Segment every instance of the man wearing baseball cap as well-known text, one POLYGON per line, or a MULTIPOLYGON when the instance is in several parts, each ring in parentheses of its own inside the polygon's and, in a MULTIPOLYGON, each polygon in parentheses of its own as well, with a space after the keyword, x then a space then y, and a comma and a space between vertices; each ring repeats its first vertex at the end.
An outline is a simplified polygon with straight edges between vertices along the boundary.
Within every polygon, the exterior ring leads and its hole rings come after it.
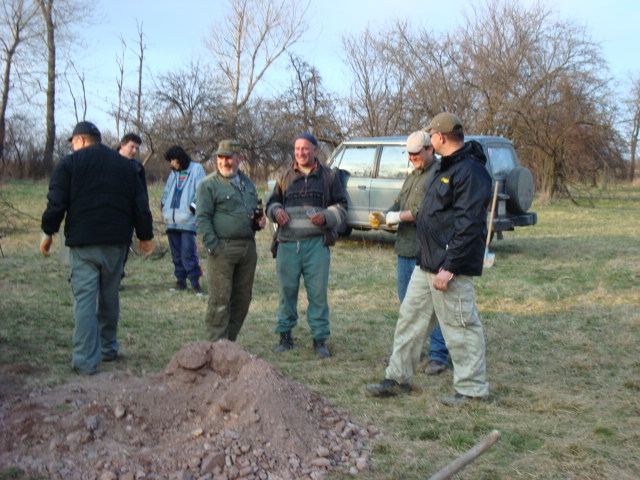
POLYGON ((208 253, 207 260, 207 279, 209 283, 209 298, 205 319, 209 341, 216 341, 222 338, 235 341, 241 329, 247 315, 252 296, 252 290, 257 262, 255 231, 264 228, 266 221, 264 217, 255 218, 258 197, 254 184, 239 168, 244 159, 241 144, 236 140, 221 140, 216 153, 217 161, 217 172, 205 177, 198 186, 196 196, 196 220, 197 230, 208 253))
POLYGON ((76 125, 69 140, 74 151, 57 163, 50 180, 47 207, 42 216, 43 235, 40 246, 43 254, 48 258, 53 234, 58 232, 64 218, 65 243, 70 249, 71 290, 74 296, 74 319, 73 346, 71 366, 78 373, 90 375, 95 373, 100 362, 116 360, 119 354, 119 345, 116 337, 119 318, 119 288, 124 259, 134 230, 139 240, 140 251, 148 258, 153 249, 153 227, 147 191, 135 165, 115 151, 102 144, 100 131, 92 122, 83 121, 76 125))
MULTIPOLYGON (((370 223, 375 229, 380 224, 394 225, 398 224, 398 230, 396 235, 395 252, 398 256, 397 263, 397 287, 400 304, 404 299, 408 285, 416 263, 416 226, 415 219, 418 213, 418 208, 424 195, 424 188, 427 179, 439 162, 434 159, 434 152, 428 133, 421 130, 412 133, 407 137, 405 152, 408 153, 409 159, 415 168, 407 177, 396 200, 386 213, 374 212, 370 213, 370 223)), ((430 375, 439 375, 445 370, 448 364, 448 352, 439 325, 430 334, 429 361, 427 365, 426 373, 430 375)))
POLYGON ((417 223, 417 267, 413 272, 406 296, 401 306, 394 336, 393 352, 382 383, 366 385, 368 392, 375 396, 389 396, 409 392, 413 373, 420 360, 421 346, 428 333, 439 322, 452 360, 455 395, 440 398, 445 405, 455 406, 475 400, 485 400, 489 394, 489 385, 486 379, 485 344, 483 331, 476 304, 473 277, 482 274, 486 232, 486 209, 491 197, 491 179, 485 167, 486 158, 480 144, 474 141, 465 142, 462 121, 452 113, 445 112, 435 116, 424 130, 429 134, 433 148, 441 156, 441 160, 426 184, 424 197, 418 210, 417 223))

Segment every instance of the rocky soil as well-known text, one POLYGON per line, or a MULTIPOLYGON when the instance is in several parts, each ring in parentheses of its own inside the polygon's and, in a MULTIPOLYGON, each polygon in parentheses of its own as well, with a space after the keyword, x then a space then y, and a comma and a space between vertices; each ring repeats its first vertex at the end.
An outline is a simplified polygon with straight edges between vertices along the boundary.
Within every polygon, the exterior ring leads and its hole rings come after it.
POLYGON ((328 471, 337 470, 354 474, 369 468, 369 441, 380 433, 373 425, 362 427, 352 422, 346 412, 334 409, 327 401, 300 384, 284 376, 272 365, 250 354, 237 344, 223 340, 215 343, 199 342, 187 345, 175 355, 163 373, 144 377, 135 377, 125 372, 102 374, 58 387, 35 392, 8 393, 9 382, 3 381, 0 409, 0 472, 12 468, 36 478, 118 480, 159 479, 180 480, 213 479, 234 480, 322 479, 328 471))

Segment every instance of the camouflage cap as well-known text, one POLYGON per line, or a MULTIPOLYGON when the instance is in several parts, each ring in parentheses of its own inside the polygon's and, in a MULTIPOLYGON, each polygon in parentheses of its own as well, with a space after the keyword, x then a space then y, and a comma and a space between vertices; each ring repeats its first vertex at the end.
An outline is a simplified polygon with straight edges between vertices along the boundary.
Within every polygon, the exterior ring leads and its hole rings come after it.
POLYGON ((241 152, 241 145, 239 141, 235 140, 227 139, 228 140, 223 140, 219 142, 218 148, 216 152, 216 156, 222 156, 229 157, 241 152))

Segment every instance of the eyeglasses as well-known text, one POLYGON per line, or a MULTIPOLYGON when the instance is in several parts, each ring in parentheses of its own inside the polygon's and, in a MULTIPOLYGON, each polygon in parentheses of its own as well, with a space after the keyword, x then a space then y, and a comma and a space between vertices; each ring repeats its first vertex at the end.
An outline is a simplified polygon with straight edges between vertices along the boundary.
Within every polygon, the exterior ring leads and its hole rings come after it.
POLYGON ((428 134, 430 139, 434 136, 432 135, 441 134, 441 132, 439 132, 433 131, 435 132, 429 132, 428 134))

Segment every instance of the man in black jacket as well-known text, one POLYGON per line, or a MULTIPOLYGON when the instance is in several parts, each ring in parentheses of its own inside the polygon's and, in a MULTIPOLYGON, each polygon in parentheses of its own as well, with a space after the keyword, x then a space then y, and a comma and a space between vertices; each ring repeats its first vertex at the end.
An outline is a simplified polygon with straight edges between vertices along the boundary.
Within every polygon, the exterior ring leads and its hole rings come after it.
POLYGON ((71 286, 74 297, 74 317, 75 325, 73 335, 72 368, 79 373, 91 375, 95 373, 100 362, 116 360, 119 348, 116 336, 119 317, 119 287, 124 259, 134 228, 140 241, 140 250, 147 258, 153 250, 153 225, 146 188, 134 163, 102 144, 99 129, 90 122, 79 122, 74 129, 70 141, 74 152, 57 163, 50 179, 47 207, 42 217, 42 230, 41 251, 48 258, 53 234, 59 231, 61 223, 65 217, 65 243, 70 249, 71 286))
POLYGON ((410 391, 411 378, 420 360, 421 348, 427 336, 437 323, 431 318, 434 312, 440 325, 453 365, 455 395, 439 399, 446 405, 456 406, 469 401, 487 399, 489 392, 486 371, 484 334, 476 306, 473 276, 479 276, 482 272, 486 233, 487 206, 491 195, 491 179, 485 167, 486 158, 480 145, 473 141, 465 143, 462 123, 456 115, 444 112, 435 116, 425 131, 429 132, 434 149, 441 157, 441 162, 427 182, 417 218, 417 266, 412 275, 405 298, 401 305, 394 337, 393 352, 382 383, 368 385, 367 389, 373 396, 389 396, 410 391))

